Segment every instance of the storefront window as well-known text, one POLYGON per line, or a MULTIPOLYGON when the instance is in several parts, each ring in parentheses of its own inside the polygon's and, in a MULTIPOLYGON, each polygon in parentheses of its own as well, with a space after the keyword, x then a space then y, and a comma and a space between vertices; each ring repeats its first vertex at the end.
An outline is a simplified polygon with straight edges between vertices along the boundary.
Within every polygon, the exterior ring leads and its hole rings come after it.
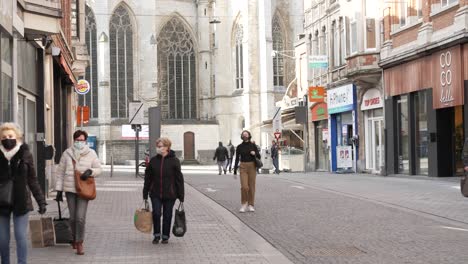
POLYGON ((0 115, 0 122, 11 121, 12 119, 12 69, 12 40, 10 36, 4 32, 0 31, 0 88, 0 110, 2 111, 0 115))
POLYGON ((427 126, 428 122, 427 115, 427 100, 426 91, 415 93, 414 102, 415 121, 416 141, 415 149, 416 157, 416 174, 421 175, 428 175, 428 131, 427 126))
POLYGON ((6 63, 11 65, 12 63, 12 49, 11 40, 8 35, 4 33, 0 33, 1 35, 1 45, 0 43, 1 51, 1 59, 6 63))
POLYGON ((12 78, 6 74, 2 73, 0 79, 1 79, 0 108, 2 112, 1 111, 0 117, 0 121, 11 121, 12 117, 11 101, 12 82, 12 78))
POLYGON ((317 149, 316 151, 317 155, 317 169, 320 170, 328 170, 329 159, 328 158, 328 141, 327 143, 328 135, 328 120, 321 120, 323 121, 315 122, 316 124, 315 129, 316 127, 315 134, 317 139, 316 143, 317 149))
POLYGON ((398 132, 399 130, 398 137, 398 173, 409 174, 409 123, 408 119, 409 115, 408 108, 408 95, 403 95, 397 100, 397 104, 398 132))

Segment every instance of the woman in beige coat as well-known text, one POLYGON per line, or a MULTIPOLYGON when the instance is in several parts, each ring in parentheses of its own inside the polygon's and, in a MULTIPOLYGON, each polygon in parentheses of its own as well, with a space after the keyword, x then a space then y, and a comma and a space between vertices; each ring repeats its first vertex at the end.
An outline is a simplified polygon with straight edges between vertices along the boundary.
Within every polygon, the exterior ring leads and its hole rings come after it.
POLYGON ((73 249, 76 249, 78 255, 84 255, 83 245, 87 207, 88 205, 88 201, 79 197, 76 193, 74 171, 75 169, 82 173, 81 179, 85 180, 89 177, 97 177, 101 172, 101 165, 96 153, 86 145, 86 141, 89 135, 84 131, 78 130, 73 135, 74 142, 73 146, 65 150, 61 158, 60 163, 57 169, 56 180, 57 201, 63 201, 63 192, 65 192, 70 214, 70 223, 72 231, 72 235, 73 239, 72 244, 73 249), (76 165, 72 164, 75 160, 76 165))

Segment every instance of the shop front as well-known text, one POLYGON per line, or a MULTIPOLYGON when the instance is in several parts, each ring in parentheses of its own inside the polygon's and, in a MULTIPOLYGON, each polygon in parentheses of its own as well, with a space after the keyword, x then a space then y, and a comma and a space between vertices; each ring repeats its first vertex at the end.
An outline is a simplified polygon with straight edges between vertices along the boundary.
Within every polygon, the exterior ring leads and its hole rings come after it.
POLYGON ((430 55, 384 70, 385 88, 387 97, 385 101, 385 125, 387 129, 387 137, 386 160, 388 174, 425 175, 436 177, 454 176, 463 174, 462 152, 468 116, 467 109, 464 105, 464 95, 467 90, 468 71, 464 70, 468 65, 468 45, 457 45, 446 49, 437 51, 430 55))
POLYGON ((330 164, 329 159, 329 145, 328 138, 329 140, 328 119, 328 108, 325 102, 314 104, 311 108, 311 121, 313 122, 315 154, 315 170, 320 171, 329 171, 330 164))
POLYGON ((362 99, 360 109, 364 117, 364 134, 365 160, 366 162, 365 167, 367 171, 374 173, 380 173, 382 168, 384 165, 384 123, 383 99, 380 90, 373 88, 366 90, 362 99))
POLYGON ((358 157, 358 151, 355 145, 357 137, 357 114, 356 89, 353 84, 350 84, 327 90, 327 101, 329 117, 329 125, 331 149, 331 167, 333 172, 340 171, 350 171, 356 169, 356 161, 358 157))

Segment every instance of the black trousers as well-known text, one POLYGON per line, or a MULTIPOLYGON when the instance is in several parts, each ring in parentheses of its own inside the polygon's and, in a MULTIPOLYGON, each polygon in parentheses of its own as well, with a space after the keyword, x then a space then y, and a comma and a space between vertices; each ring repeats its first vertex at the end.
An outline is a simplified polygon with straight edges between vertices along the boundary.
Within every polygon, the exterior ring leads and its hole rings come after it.
POLYGON ((151 197, 152 206, 153 212, 152 210, 153 222, 153 233, 155 237, 161 237, 161 215, 163 219, 162 239, 169 239, 170 235, 171 223, 173 212, 173 207, 175 203, 175 199, 162 199, 162 200, 158 197, 151 197))

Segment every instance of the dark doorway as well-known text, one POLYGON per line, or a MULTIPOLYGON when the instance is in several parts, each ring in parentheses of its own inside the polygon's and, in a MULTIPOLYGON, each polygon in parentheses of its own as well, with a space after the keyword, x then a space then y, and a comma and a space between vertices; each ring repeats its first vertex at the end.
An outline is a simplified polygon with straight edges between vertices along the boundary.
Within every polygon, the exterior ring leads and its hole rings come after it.
POLYGON ((195 148, 194 144, 195 142, 194 137, 194 133, 192 132, 187 132, 185 133, 184 134, 184 160, 194 160, 195 158, 195 148))
POLYGON ((438 144, 437 149, 439 159, 437 159, 438 165, 438 177, 455 176, 458 174, 463 174, 463 170, 462 153, 464 137, 463 124, 463 106, 456 106, 458 107, 446 108, 437 110, 437 142, 438 144))

